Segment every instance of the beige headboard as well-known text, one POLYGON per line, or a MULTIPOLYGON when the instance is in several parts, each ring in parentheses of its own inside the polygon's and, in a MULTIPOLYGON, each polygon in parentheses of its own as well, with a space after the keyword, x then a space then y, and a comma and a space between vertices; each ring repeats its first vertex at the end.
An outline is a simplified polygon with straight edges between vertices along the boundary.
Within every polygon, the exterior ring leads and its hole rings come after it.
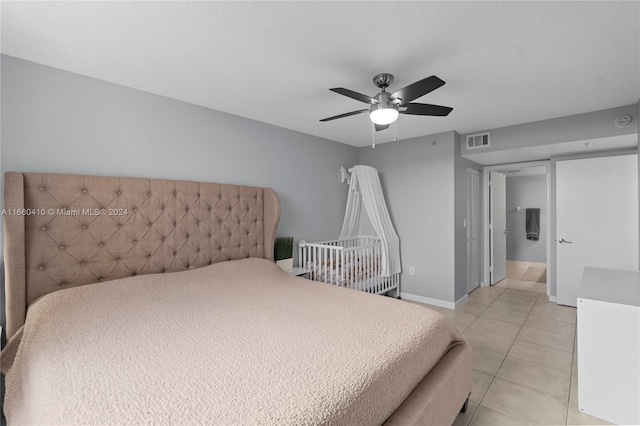
POLYGON ((273 189, 222 184, 152 179, 7 172, 5 176, 4 200, 5 278, 7 339, 11 337, 24 322, 27 306, 38 297, 65 288, 136 275, 178 271, 200 267, 223 261, 257 257, 273 260, 273 245, 280 217, 280 202, 273 189))

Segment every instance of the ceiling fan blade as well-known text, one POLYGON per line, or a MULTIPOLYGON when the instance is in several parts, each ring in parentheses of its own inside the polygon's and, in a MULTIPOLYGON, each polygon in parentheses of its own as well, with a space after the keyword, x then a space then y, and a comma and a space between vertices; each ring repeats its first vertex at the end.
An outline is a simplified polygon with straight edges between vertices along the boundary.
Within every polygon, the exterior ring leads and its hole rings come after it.
POLYGON ((353 111, 346 113, 326 118, 320 120, 321 122, 325 122, 337 119, 346 117, 363 113, 369 111, 369 109, 365 109, 361 110, 353 111))
POLYGON ((393 93, 390 98, 393 100, 400 100, 399 105, 405 105, 414 100, 440 87, 446 83, 434 75, 409 85, 393 93))
POLYGON ((454 108, 444 106, 427 104, 415 103, 410 103, 405 105, 406 109, 402 108, 399 112, 403 114, 414 115, 439 116, 447 116, 454 108))
POLYGON ((343 88, 332 88, 328 89, 334 92, 351 98, 365 103, 372 104, 376 104, 380 102, 372 97, 347 89, 343 88))
POLYGON ((374 122, 375 130, 377 131, 381 131, 386 129, 389 128, 390 125, 383 125, 375 124, 374 122))

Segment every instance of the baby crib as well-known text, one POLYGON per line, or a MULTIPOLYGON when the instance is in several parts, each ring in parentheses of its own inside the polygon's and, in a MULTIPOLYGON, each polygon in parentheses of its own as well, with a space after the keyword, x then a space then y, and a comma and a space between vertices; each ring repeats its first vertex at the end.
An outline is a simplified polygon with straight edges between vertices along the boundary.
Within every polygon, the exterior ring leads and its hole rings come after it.
POLYGON ((378 237, 371 237, 359 236, 352 238, 340 239, 310 243, 300 240, 299 247, 299 265, 309 271, 308 276, 312 280, 375 294, 381 294, 397 288, 396 294, 399 295, 400 278, 398 273, 386 277, 382 276, 381 254, 382 243, 378 237))

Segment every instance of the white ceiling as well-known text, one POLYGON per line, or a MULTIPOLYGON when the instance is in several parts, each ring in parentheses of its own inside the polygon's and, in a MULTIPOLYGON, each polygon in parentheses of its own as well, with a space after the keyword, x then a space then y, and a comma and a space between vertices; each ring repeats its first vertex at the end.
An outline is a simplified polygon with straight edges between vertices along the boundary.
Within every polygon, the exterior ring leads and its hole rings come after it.
MULTIPOLYGON (((371 81, 373 75, 388 71, 396 76, 390 92, 435 73, 448 84, 416 101, 455 107, 448 118, 401 116, 398 121, 398 140, 452 130, 464 133, 632 104, 640 99, 640 1, 478 2, 23 2, 1 1, 1 51, 5 54, 356 146, 370 145, 372 133, 367 113, 321 124, 321 118, 367 107, 366 105, 327 90, 332 87, 344 87, 373 96, 378 91, 371 81)), ((376 135, 377 143, 393 140, 393 127, 376 135)))

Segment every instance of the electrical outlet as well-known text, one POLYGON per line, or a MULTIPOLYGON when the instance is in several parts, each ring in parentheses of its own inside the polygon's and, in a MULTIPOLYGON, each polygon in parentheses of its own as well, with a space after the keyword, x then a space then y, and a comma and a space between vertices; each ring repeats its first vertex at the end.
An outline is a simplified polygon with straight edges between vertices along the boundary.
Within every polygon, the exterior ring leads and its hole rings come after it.
POLYGON ((409 269, 409 275, 415 275, 415 268, 414 266, 410 266, 409 269))

